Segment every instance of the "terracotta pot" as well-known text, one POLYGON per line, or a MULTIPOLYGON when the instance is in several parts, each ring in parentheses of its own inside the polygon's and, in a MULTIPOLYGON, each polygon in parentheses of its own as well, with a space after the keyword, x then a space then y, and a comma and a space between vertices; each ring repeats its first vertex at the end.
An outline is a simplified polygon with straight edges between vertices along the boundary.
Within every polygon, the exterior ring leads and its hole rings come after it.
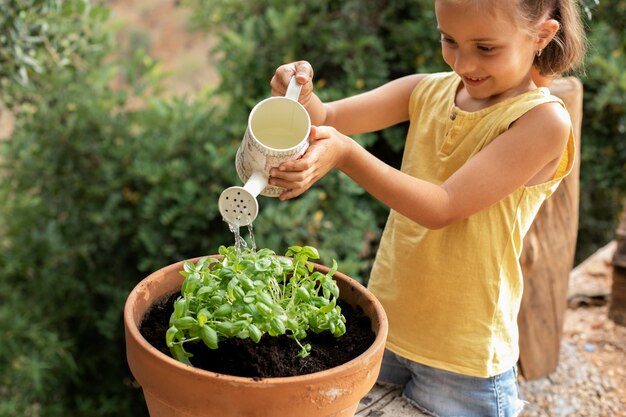
MULTIPOLYGON (((388 327, 386 315, 381 305, 367 289, 354 280, 339 272, 333 275, 340 289, 340 298, 352 305, 359 305, 371 320, 376 337, 374 343, 362 354, 349 362, 328 370, 300 376, 255 379, 220 374, 188 366, 175 360, 159 351, 143 338, 138 328, 145 314, 152 304, 163 296, 179 290, 183 279, 179 272, 183 267, 183 261, 168 266, 149 275, 132 290, 125 304, 124 318, 127 358, 131 372, 142 388, 151 417, 262 417, 346 417, 354 415, 360 401, 374 385, 380 369, 388 327)), ((317 265, 317 269, 324 273, 328 271, 327 267, 317 265)))

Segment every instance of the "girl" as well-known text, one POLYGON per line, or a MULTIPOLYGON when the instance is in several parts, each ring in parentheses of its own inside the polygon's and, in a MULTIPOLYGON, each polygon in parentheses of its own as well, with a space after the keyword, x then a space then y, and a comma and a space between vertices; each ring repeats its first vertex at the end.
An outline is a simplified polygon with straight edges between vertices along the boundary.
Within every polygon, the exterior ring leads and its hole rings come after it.
POLYGON ((561 101, 536 84, 578 66, 584 54, 584 36, 575 0, 435 0, 435 8, 444 59, 453 72, 433 74, 417 74, 398 79, 369 92, 330 103, 322 103, 312 91, 312 68, 304 60, 279 67, 271 82, 274 95, 284 95, 290 77, 294 75, 303 88, 300 99, 312 118, 311 145, 302 159, 286 162, 271 171, 270 183, 288 189, 280 198, 284 200, 300 195, 332 168, 340 169, 391 209, 368 285, 384 306, 390 323, 387 349, 378 381, 404 385, 404 397, 419 408, 435 416, 515 416, 521 411, 523 403, 518 398, 515 369, 518 356, 517 316, 522 294, 522 279, 519 261, 523 238, 543 201, 553 192, 572 166, 574 149, 571 121, 561 101), (401 171, 378 160, 346 135, 379 130, 406 120, 410 120, 401 171))

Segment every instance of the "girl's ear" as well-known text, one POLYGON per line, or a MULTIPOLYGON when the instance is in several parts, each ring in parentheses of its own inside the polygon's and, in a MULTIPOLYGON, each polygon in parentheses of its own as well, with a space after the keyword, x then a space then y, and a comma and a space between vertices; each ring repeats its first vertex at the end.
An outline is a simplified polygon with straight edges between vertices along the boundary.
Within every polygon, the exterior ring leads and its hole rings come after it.
POLYGON ((539 24, 538 27, 536 42, 536 50, 538 51, 542 50, 550 43, 558 31, 560 27, 560 25, 558 21, 554 19, 547 19, 539 24))

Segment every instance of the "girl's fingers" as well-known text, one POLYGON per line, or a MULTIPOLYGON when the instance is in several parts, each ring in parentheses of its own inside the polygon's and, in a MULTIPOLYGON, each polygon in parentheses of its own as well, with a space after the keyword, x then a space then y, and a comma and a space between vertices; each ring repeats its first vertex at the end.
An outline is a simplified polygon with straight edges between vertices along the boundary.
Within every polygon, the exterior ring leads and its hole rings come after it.
POLYGON ((334 129, 326 126, 312 126, 309 137, 311 144, 306 153, 300 159, 284 161, 280 166, 271 169, 269 181, 271 185, 281 187, 287 190, 279 197, 282 200, 293 198, 298 196, 307 190, 319 179, 320 175, 324 175, 331 167, 328 163, 323 163, 321 158, 327 151, 326 147, 321 141, 331 138, 334 129))
POLYGON ((293 190, 288 190, 284 192, 279 196, 279 200, 283 201, 297 197, 303 193, 307 189, 291 189, 293 190))
MULTIPOLYGON (((271 170, 269 175, 281 177, 280 172, 303 171, 310 169, 313 163, 312 157, 313 150, 311 146, 308 151, 300 158, 283 162, 280 166, 271 170)), ((309 135, 309 139, 312 145, 314 145, 316 141, 330 138, 330 128, 323 126, 311 126, 311 131, 309 135)))
POLYGON ((270 173, 270 178, 275 181, 276 179, 281 180, 293 182, 303 181, 307 175, 307 170, 298 170, 296 166, 293 170, 288 170, 289 167, 285 167, 283 170, 277 169, 272 169, 270 173))
POLYGON ((299 61, 280 66, 276 71, 270 83, 273 95, 284 95, 285 93, 291 77, 295 76, 298 83, 304 85, 312 81, 313 75, 313 70, 311 65, 306 61, 299 61))
POLYGON ((299 182, 301 180, 293 180, 288 177, 286 178, 282 176, 277 176, 275 177, 271 177, 270 180, 270 185, 284 188, 288 189, 297 188, 301 187, 304 184, 299 182))
POLYGON ((312 81, 313 75, 313 70, 311 65, 306 61, 299 61, 294 64, 295 72, 293 73, 296 77, 296 81, 300 84, 306 84, 307 82, 312 81))
POLYGON ((270 182, 271 185, 284 188, 287 190, 281 194, 280 199, 284 200, 296 197, 306 191, 312 185, 313 181, 310 181, 305 178, 297 180, 292 180, 276 177, 271 177, 270 182))
POLYGON ((330 138, 331 132, 331 128, 327 126, 311 126, 311 130, 309 135, 309 139, 312 143, 317 140, 326 139, 330 138))

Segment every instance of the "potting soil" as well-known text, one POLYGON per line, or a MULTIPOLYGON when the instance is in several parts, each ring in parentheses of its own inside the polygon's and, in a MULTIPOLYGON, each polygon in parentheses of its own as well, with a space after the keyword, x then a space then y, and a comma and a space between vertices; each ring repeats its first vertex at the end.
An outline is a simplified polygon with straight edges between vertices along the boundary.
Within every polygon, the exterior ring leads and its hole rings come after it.
MULTIPOLYGON (((264 335, 259 343, 255 343, 250 339, 233 338, 221 341, 217 350, 211 350, 202 343, 185 343, 185 349, 194 355, 189 359, 194 367, 229 375, 256 378, 285 377, 308 374, 332 368, 354 359, 370 347, 376 338, 371 328, 371 323, 360 307, 353 307, 339 299, 342 313, 346 319, 346 333, 338 339, 328 332, 317 334, 311 331, 302 343, 310 343, 312 347, 310 355, 301 359, 297 355, 300 349, 296 342, 285 335, 274 337, 264 335)), ((146 314, 140 326, 140 332, 147 341, 158 350, 171 357, 169 350, 165 342, 165 335, 169 325, 170 316, 173 310, 173 303, 181 294, 177 292, 158 300, 146 314)))

